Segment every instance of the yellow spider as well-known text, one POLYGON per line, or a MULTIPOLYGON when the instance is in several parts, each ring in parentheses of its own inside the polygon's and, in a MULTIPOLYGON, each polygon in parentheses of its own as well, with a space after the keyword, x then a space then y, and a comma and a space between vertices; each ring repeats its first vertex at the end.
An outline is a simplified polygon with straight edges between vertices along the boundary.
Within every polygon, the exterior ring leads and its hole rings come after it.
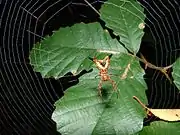
POLYGON ((112 55, 112 54, 108 56, 106 56, 103 60, 99 60, 95 57, 92 59, 91 59, 95 64, 99 70, 99 74, 101 78, 100 83, 99 81, 98 87, 99 95, 102 96, 101 92, 102 84, 104 81, 110 81, 113 87, 113 90, 116 90, 116 86, 115 81, 114 81, 111 79, 109 74, 108 73, 108 69, 110 65, 110 59, 112 55))

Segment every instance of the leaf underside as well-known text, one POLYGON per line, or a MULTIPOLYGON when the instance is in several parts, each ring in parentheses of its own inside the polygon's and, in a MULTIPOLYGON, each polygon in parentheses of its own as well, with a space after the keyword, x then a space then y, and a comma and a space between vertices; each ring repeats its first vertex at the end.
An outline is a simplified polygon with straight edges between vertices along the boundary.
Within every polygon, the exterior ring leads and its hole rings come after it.
POLYGON ((143 29, 141 29, 140 30, 139 25, 144 23, 145 17, 144 13, 142 12, 144 11, 143 9, 137 1, 133 0, 108 0, 102 7, 100 11, 101 15, 101 19, 106 22, 106 26, 114 31, 114 34, 120 36, 120 40, 129 50, 135 54, 137 53, 140 47, 141 39, 142 38, 144 34, 143 29))
POLYGON ((89 57, 93 57, 99 54, 97 53, 100 52, 110 52, 114 53, 127 52, 118 42, 117 40, 111 38, 108 32, 104 31, 101 27, 99 23, 95 23, 87 24, 82 23, 66 28, 62 28, 54 33, 51 37, 47 37, 39 43, 37 43, 33 49, 32 49, 30 57, 30 61, 31 65, 33 65, 35 71, 40 72, 43 77, 52 77, 59 78, 63 76, 68 72, 72 72, 76 74, 78 74, 81 70, 85 69, 88 70, 91 66, 93 63, 87 58, 89 57))
POLYGON ((171 122, 157 121, 155 122, 153 122, 149 125, 151 126, 145 126, 141 132, 140 131, 139 135, 179 135, 180 133, 180 124, 179 122, 169 123, 171 122))
POLYGON ((174 82, 178 89, 180 90, 180 58, 178 58, 173 66, 173 70, 172 74, 174 79, 174 82))
POLYGON ((139 65, 138 61, 130 56, 126 54, 122 53, 121 55, 117 56, 114 55, 111 59, 110 74, 115 74, 120 76, 110 76, 115 81, 117 86, 117 91, 119 92, 119 96, 117 99, 117 92, 113 89, 112 85, 109 81, 103 82, 102 89, 102 98, 98 94, 98 84, 100 80, 100 77, 95 78, 98 74, 98 70, 94 67, 91 73, 87 74, 80 78, 80 82, 77 86, 72 87, 65 92, 65 96, 55 103, 56 109, 52 117, 56 122, 58 131, 63 134, 74 135, 84 134, 91 135, 89 134, 101 135, 110 134, 117 135, 121 134, 122 135, 132 134, 137 132, 141 130, 143 125, 143 119, 145 116, 144 110, 133 100, 132 95, 140 96, 146 103, 145 94, 146 85, 142 77, 144 73, 139 65), (130 63, 131 69, 127 74, 126 79, 121 79, 122 74, 123 74, 128 63, 130 63))

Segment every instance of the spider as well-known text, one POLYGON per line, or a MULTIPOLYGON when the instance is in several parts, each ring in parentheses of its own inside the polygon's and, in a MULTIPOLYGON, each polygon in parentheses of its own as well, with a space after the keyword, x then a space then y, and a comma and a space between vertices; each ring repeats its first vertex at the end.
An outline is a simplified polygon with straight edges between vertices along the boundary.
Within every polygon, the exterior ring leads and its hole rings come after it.
POLYGON ((102 96, 101 90, 102 86, 102 83, 105 81, 110 81, 113 87, 113 90, 116 90, 116 86, 115 81, 111 79, 109 74, 108 73, 108 69, 110 65, 110 59, 112 55, 112 54, 108 56, 107 56, 102 60, 98 60, 95 56, 92 60, 92 58, 90 58, 95 64, 99 70, 99 74, 101 78, 98 85, 98 91, 100 96, 102 96))

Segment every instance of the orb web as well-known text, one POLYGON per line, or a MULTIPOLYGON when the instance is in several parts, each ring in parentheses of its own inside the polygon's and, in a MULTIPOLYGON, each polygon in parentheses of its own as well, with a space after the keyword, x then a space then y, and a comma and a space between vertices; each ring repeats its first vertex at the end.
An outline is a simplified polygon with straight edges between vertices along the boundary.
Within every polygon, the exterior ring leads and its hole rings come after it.
MULTIPOLYGON (((161 67, 165 67, 170 65, 174 63, 175 61, 179 56, 179 50, 180 46, 179 41, 179 26, 180 22, 179 15, 179 10, 180 10, 178 1, 174 0, 172 1, 166 0, 168 1, 157 0, 159 1, 144 1, 142 0, 140 1, 145 10, 146 15, 146 24, 148 24, 148 29, 153 38, 152 37, 153 40, 146 42, 142 44, 142 49, 145 46, 149 45, 151 50, 153 51, 144 51, 144 53, 147 53, 147 57, 149 57, 151 63, 152 63, 157 66, 161 67)), ((152 108, 161 108, 165 109, 170 108, 180 108, 179 100, 180 98, 179 94, 179 90, 176 88, 174 84, 171 84, 169 80, 163 75, 159 72, 158 71, 154 71, 148 70, 150 71, 147 71, 145 76, 148 87, 148 89, 146 93, 147 94, 148 102, 148 106, 152 108)), ((154 116, 147 121, 149 121, 154 120, 154 116)), ((172 70, 170 68, 169 72, 171 77, 171 72, 172 70)))
MULTIPOLYGON (((55 123, 50 119, 54 108, 53 104, 59 97, 63 95, 63 91, 67 86, 69 81, 61 79, 57 80, 51 78, 42 78, 40 74, 33 71, 32 67, 29 63, 29 53, 35 43, 43 39, 47 35, 51 35, 53 30, 60 28, 58 27, 70 26, 78 22, 98 21, 98 15, 85 1, 81 0, 19 0, 15 1, 5 0, 1 2, 0 26, 2 33, 0 51, 1 75, 0 84, 1 88, 0 97, 1 116, 0 123, 3 128, 2 133, 19 134, 32 133, 52 132, 55 127, 55 123)), ((178 0, 139 0, 146 16, 145 24, 146 22, 145 34, 148 33, 149 40, 143 38, 140 51, 147 57, 147 60, 157 66, 166 66, 170 65, 179 57, 180 47, 180 37, 179 33, 180 21, 180 4, 178 0)), ((166 79, 166 77, 157 71, 150 69, 146 71, 145 79, 148 86, 146 91, 148 102, 148 106, 152 108, 180 108, 178 101, 180 100, 177 88, 166 79)), ((99 0, 89 0, 89 3, 98 10, 103 2, 99 0)))

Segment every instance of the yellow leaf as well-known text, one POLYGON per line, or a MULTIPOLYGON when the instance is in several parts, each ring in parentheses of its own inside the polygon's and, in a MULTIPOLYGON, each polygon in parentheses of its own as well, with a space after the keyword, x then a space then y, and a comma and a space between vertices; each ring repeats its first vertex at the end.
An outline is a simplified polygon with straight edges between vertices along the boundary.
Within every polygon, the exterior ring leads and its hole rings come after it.
POLYGON ((161 119, 168 121, 179 121, 180 119, 180 109, 150 109, 148 108, 150 112, 161 119))
POLYGON ((142 107, 146 109, 147 115, 151 116, 152 114, 157 117, 163 120, 168 121, 180 121, 180 109, 152 109, 147 107, 135 96, 133 96, 134 99, 140 104, 141 104, 142 107))

